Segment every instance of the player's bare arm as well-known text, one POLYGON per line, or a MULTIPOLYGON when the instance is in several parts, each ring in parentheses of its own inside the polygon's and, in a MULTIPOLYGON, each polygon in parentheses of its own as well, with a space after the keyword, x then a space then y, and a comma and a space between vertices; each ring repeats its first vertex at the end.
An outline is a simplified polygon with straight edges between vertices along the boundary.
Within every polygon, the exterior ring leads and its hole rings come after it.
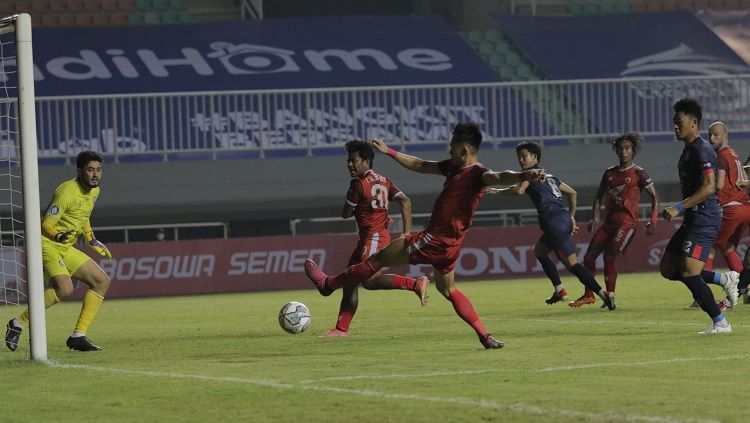
POLYGON ((486 192, 489 194, 504 195, 510 195, 517 196, 524 195, 527 188, 528 188, 529 184, 527 181, 523 181, 509 187, 497 188, 493 187, 487 188, 486 192))
POLYGON ((352 217, 354 213, 355 208, 352 206, 347 202, 345 202, 342 208, 341 215, 342 218, 345 219, 352 217))
MULTIPOLYGON (((715 193, 715 174, 712 172, 702 174, 702 185, 696 190, 694 194, 680 202, 683 209, 688 209, 702 202, 711 195, 715 193)), ((672 218, 676 217, 681 213, 677 204, 673 206, 667 207, 662 211, 662 215, 666 220, 671 221, 672 218)))
POLYGON ((381 139, 375 138, 371 140, 371 142, 374 148, 380 152, 393 158, 397 162, 404 167, 415 172, 421 173, 441 175, 437 162, 433 161, 427 161, 417 157, 402 153, 400 153, 388 147, 386 143, 381 139))
POLYGON ((401 215, 403 224, 402 231, 402 236, 408 235, 412 230, 412 208, 410 198, 403 194, 397 195, 397 196, 392 200, 399 203, 401 208, 401 215))
POLYGON ((579 230, 575 217, 577 206, 577 192, 571 187, 565 183, 561 183, 559 187, 561 192, 567 197, 568 201, 569 209, 569 213, 571 217, 572 225, 572 234, 576 234, 579 230))
POLYGON ((607 185, 607 180, 603 177, 601 181, 598 189, 592 204, 592 218, 587 225, 588 232, 592 232, 598 228, 600 221, 601 203, 604 197, 606 191, 607 185))
POLYGON ((716 179, 716 191, 723 189, 726 179, 727 172, 723 169, 719 169, 717 172, 716 179))
POLYGON ((660 206, 658 196, 653 183, 644 188, 645 190, 650 197, 652 206, 651 211, 652 209, 651 218, 646 226, 646 231, 647 235, 652 235, 655 233, 657 224, 658 212, 660 206))
POLYGON ((518 172, 507 170, 499 172, 487 172, 482 175, 482 178, 485 184, 490 185, 512 185, 517 184, 520 182, 534 182, 544 180, 546 176, 544 169, 534 168, 518 172))

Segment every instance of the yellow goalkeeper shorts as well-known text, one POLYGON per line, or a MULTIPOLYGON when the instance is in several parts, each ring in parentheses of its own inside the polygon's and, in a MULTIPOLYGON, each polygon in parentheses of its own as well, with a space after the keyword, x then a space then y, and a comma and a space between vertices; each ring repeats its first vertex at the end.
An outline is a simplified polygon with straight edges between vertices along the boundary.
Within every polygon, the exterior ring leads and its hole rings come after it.
POLYGON ((88 260, 92 260, 89 256, 72 246, 55 243, 43 237, 42 242, 42 251, 44 278, 45 282, 49 281, 53 277, 63 275, 71 276, 88 260))

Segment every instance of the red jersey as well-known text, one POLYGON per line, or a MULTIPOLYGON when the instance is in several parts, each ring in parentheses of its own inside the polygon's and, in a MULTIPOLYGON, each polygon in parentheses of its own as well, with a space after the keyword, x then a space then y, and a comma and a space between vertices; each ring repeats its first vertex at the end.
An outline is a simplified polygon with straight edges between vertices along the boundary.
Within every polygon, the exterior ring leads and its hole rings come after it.
POLYGON ((461 241, 471 225, 472 219, 480 201, 484 197, 486 185, 481 176, 491 170, 479 163, 464 167, 458 167, 451 164, 449 159, 437 163, 441 173, 447 177, 442 190, 435 202, 431 216, 425 231, 431 235, 453 240, 461 241))
POLYGON ((720 206, 725 206, 732 202, 741 203, 747 202, 748 193, 746 189, 739 190, 736 185, 738 179, 746 179, 747 176, 743 168, 737 153, 732 147, 726 145, 717 151, 717 167, 719 171, 723 170, 726 174, 724 184, 721 190, 717 191, 717 196, 720 206))
POLYGON ((605 223, 614 224, 620 226, 624 225, 633 226, 637 225, 638 219, 638 211, 641 191, 645 188, 653 184, 652 179, 644 169, 639 166, 633 164, 623 169, 618 166, 614 166, 607 169, 603 175, 602 180, 606 187, 605 200, 605 223))
POLYGON ((401 191, 386 177, 378 174, 372 170, 368 170, 361 176, 352 178, 345 202, 354 208, 354 215, 361 236, 374 232, 386 230, 389 224, 388 209, 390 201, 398 195, 403 195, 401 191))

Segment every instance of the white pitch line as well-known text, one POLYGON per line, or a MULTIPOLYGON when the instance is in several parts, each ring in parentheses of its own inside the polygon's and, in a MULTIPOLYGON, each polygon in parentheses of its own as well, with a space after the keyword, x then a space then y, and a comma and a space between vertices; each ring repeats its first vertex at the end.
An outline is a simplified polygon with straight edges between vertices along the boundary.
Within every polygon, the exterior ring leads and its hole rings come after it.
POLYGON ((342 381, 361 380, 365 379, 369 380, 378 379, 421 378, 447 376, 453 376, 479 374, 492 373, 497 373, 499 370, 469 370, 465 371, 443 372, 434 372, 416 375, 414 374, 401 374, 379 375, 361 375, 347 376, 333 377, 314 379, 302 380, 297 383, 307 384, 331 381, 342 381))
POLYGON ((481 400, 459 397, 439 397, 410 394, 393 393, 370 390, 354 389, 287 383, 271 380, 259 380, 234 377, 210 376, 178 373, 120 369, 97 366, 57 363, 50 360, 47 365, 55 368, 84 370, 129 375, 198 381, 239 383, 280 389, 299 390, 305 390, 355 395, 374 398, 429 402, 440 404, 453 404, 490 409, 511 411, 521 414, 549 416, 556 416, 579 419, 588 419, 598 421, 615 421, 657 423, 721 423, 716 420, 692 419, 682 419, 666 416, 653 416, 633 414, 624 414, 612 412, 595 413, 558 409, 547 409, 534 405, 519 403, 503 403, 486 400, 481 400))
POLYGON ((688 362, 707 361, 743 360, 750 358, 750 355, 735 355, 731 356, 706 357, 684 358, 678 358, 666 360, 645 361, 641 361, 625 363, 620 363, 616 362, 612 363, 602 363, 578 365, 551 367, 539 369, 535 372, 547 372, 564 371, 586 369, 610 367, 651 366, 649 365, 671 364, 688 362))

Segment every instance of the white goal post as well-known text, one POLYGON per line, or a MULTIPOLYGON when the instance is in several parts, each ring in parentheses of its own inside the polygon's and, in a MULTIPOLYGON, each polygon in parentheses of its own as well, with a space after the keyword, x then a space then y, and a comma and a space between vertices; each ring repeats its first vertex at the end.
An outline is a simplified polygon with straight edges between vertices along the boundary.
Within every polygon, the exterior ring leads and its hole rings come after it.
MULTIPOLYGON (((17 101, 16 107, 8 107, 17 112, 17 122, 12 122, 13 118, 3 119, 4 130, 15 130, 15 140, 9 140, 14 147, 20 145, 20 166, 23 208, 23 240, 22 250, 25 257, 25 272, 30 319, 29 337, 30 341, 30 359, 38 361, 47 361, 46 331, 44 301, 44 288, 41 246, 41 226, 36 128, 34 82, 31 18, 28 14, 22 14, 0 19, 0 34, 15 34, 15 58, 16 72, 4 68, 13 62, 2 57, 2 74, 6 91, 12 94, 5 101, 10 102, 17 101)), ((9 160, 17 167, 19 161, 9 160)), ((8 177, 13 177, 13 172, 8 172, 8 177)), ((15 205, 11 204, 11 213, 15 205)))

